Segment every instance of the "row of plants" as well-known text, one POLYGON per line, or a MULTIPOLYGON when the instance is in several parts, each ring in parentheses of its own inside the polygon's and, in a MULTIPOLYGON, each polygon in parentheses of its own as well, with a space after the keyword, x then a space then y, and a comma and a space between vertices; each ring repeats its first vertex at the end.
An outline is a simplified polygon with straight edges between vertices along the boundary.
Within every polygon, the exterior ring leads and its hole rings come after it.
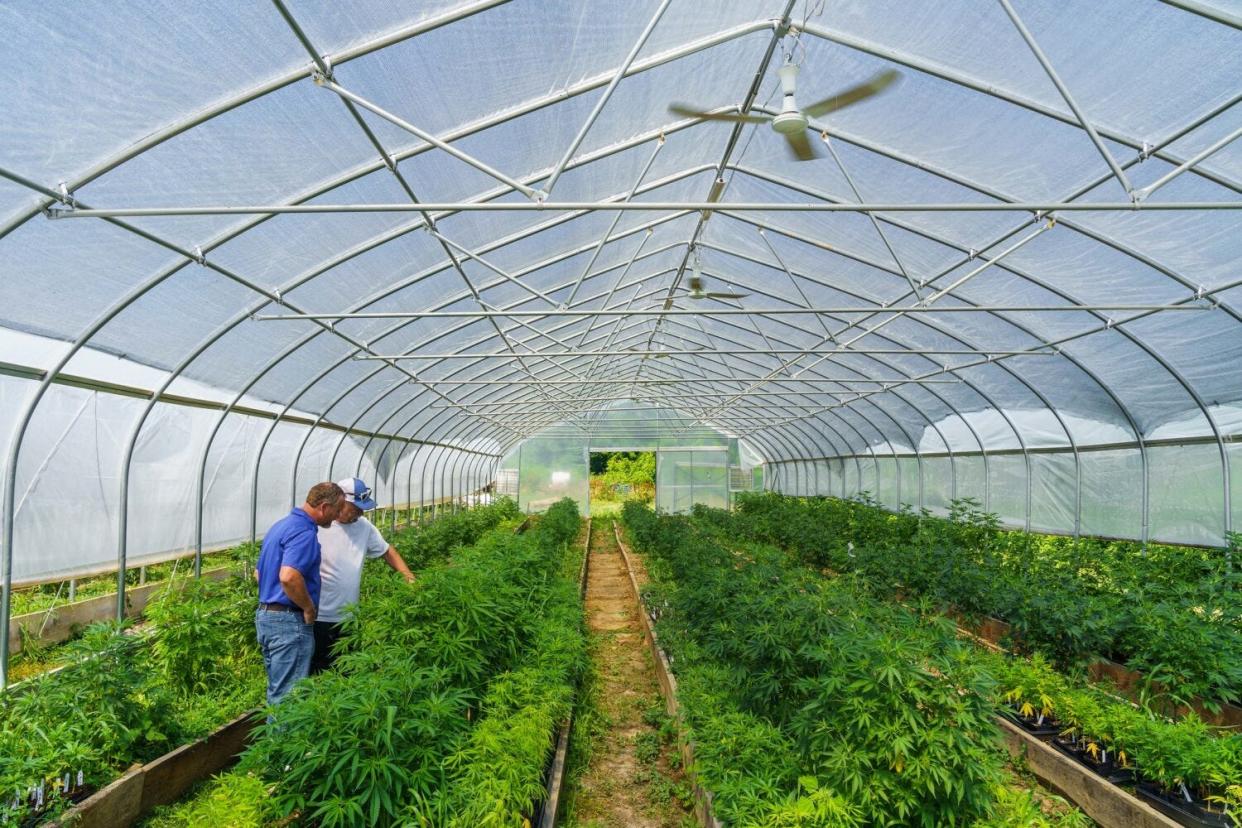
MULTIPOLYGON (((418 569, 447 556, 454 547, 471 544, 486 531, 503 522, 521 519, 522 515, 513 499, 502 498, 492 503, 456 513, 446 513, 425 525, 409 525, 390 534, 388 538, 412 569, 418 569)), ((60 645, 42 643, 36 634, 21 628, 23 648, 14 661, 14 674, 20 679, 69 660, 72 653, 60 645)), ((14 593, 14 615, 39 609, 48 609, 65 600, 64 584, 48 584, 14 593)), ((230 561, 251 569, 258 558, 259 542, 247 542, 209 556, 203 561, 205 570, 230 561)), ((107 575, 80 581, 76 593, 79 599, 115 593, 115 576, 107 575)), ((189 573, 190 563, 183 560, 148 567, 148 582, 158 582, 189 573)), ((132 586, 138 583, 137 568, 127 571, 127 582, 132 586)))
MULTIPOLYGON (((513 499, 502 498, 494 503, 455 513, 446 513, 424 526, 409 526, 391 533, 390 539, 403 554, 411 567, 417 567, 424 549, 435 549, 437 544, 414 539, 431 531, 433 536, 441 532, 459 537, 446 540, 451 545, 473 542, 481 532, 501 520, 509 520, 521 515, 513 499), (473 529, 480 524, 484 525, 482 529, 473 529), (452 529, 444 529, 451 524, 452 529)), ((68 602, 69 580, 62 580, 15 590, 12 597, 12 615, 17 616, 46 610, 68 602)), ((126 586, 133 587, 145 583, 156 583, 183 575, 192 567, 192 559, 179 559, 141 567, 130 567, 126 572, 126 586)), ((115 593, 117 580, 114 573, 75 579, 74 589, 75 601, 115 593)), ((208 569, 231 561, 248 560, 252 562, 257 558, 258 543, 247 542, 221 551, 204 554, 203 568, 208 569)), ((368 516, 380 528, 389 522, 391 513, 386 510, 378 510, 368 516)))
POLYGON ((486 532, 505 522, 521 519, 523 515, 514 499, 503 497, 491 503, 455 513, 448 511, 425 525, 411 525, 390 535, 387 539, 398 551, 411 569, 417 570, 442 560, 455 548, 473 544, 486 532))
POLYGON ((32 824, 48 819, 113 779, 133 763, 149 761, 179 745, 202 736, 261 702, 266 681, 253 633, 253 584, 240 574, 221 581, 182 579, 171 582, 146 609, 153 624, 137 633, 114 621, 92 624, 79 639, 68 645, 72 661, 65 669, 41 677, 21 690, 0 695, 0 824, 32 824))
MULTIPOLYGON (((253 630, 254 588, 252 574, 258 544, 245 543, 212 557, 237 563, 235 575, 220 581, 192 579, 186 566, 181 567, 182 577, 172 577, 172 564, 167 565, 169 582, 145 608, 145 625, 107 621, 88 625, 77 639, 51 648, 32 647, 21 655, 34 666, 67 663, 62 670, 32 679, 34 683, 0 699, 0 823, 46 820, 113 779, 134 762, 146 762, 186 742, 205 735, 262 702, 265 678, 253 630)), ((448 516, 427 526, 405 529, 393 537, 416 567, 420 561, 445 558, 455 546, 477 539, 486 529, 521 516, 513 501, 502 501, 474 512, 448 516)), ((114 580, 101 579, 115 589, 114 580)))
POLYGON ((1176 722, 1124 701, 1098 688, 1079 684, 1056 671, 1039 654, 1030 658, 1012 657, 997 653, 980 653, 979 657, 998 680, 1001 708, 1010 719, 1034 734, 1049 737, 1058 748, 1112 783, 1136 787, 1142 795, 1208 823, 1242 825, 1242 733, 1214 731, 1193 713, 1176 722))
POLYGON ((1242 572, 1231 565, 1239 536, 1231 536, 1230 550, 1136 544, 1095 539, 1044 536, 999 530, 995 516, 982 512, 972 499, 955 500, 947 518, 884 510, 865 495, 853 500, 795 498, 771 493, 741 493, 736 502, 741 519, 732 526, 749 539, 772 543, 797 554, 808 565, 857 574, 878 596, 891 597, 896 589, 973 617, 992 616, 1010 623, 1013 634, 1007 645, 1024 652, 1041 652, 1062 669, 1082 666, 1105 657, 1143 674, 1143 699, 1171 713, 1198 698, 1210 711, 1242 699, 1242 572))
POLYGON ((380 566, 365 569, 360 605, 346 625, 336 669, 301 682, 257 731, 238 768, 217 778, 197 797, 161 813, 151 824, 163 827, 217 824, 255 826, 294 821, 324 827, 352 825, 522 825, 543 791, 544 770, 553 746, 554 726, 568 714, 586 653, 576 576, 582 552, 573 542, 582 524, 573 501, 564 500, 522 535, 503 525, 424 569, 412 585, 380 566))
POLYGON ((993 719, 994 680, 948 622, 872 598, 848 580, 828 580, 774 547, 752 544, 729 548, 685 518, 659 517, 633 504, 623 513, 628 532, 643 556, 652 581, 644 595, 679 682, 679 700, 694 743, 698 779, 713 792, 717 815, 729 824, 831 826, 878 825, 1004 825, 1025 800, 999 791, 1005 784, 998 731, 993 719))
MULTIPOLYGON (((1140 793, 1162 803, 1226 825, 1230 810, 1242 824, 1242 735, 1209 727, 1193 713, 1175 722, 1154 711, 1131 704, 1104 690, 1060 673, 1037 652, 1030 658, 978 648, 974 659, 996 679, 995 701, 999 710, 1035 735, 1051 739, 1057 747, 1112 783, 1138 786, 1140 793)), ((746 537, 755 534, 746 525, 751 516, 700 509, 695 516, 700 526, 720 538, 746 537)), ((862 584, 863 589, 872 590, 865 571, 856 569, 833 579, 862 584)), ((922 599, 914 609, 924 616, 938 616, 940 608, 934 600, 922 599)))
MULTIPOLYGON (((41 626, 36 622, 16 626, 22 647, 10 661, 9 679, 11 683, 21 682, 75 661, 81 655, 73 640, 91 625, 86 623, 75 629, 68 640, 52 641, 41 637, 41 626)), ((249 571, 257 557, 258 543, 243 543, 229 549, 213 553, 204 559, 203 570, 222 568, 232 565, 241 575, 249 571)), ((156 584, 178 583, 191 576, 192 562, 184 559, 150 567, 148 582, 156 584)), ((33 588, 26 604, 46 611, 66 602, 68 597, 64 590, 44 591, 65 585, 48 584, 33 588)), ((75 599, 81 600, 115 593, 116 585, 115 575, 104 575, 80 583, 75 599)), ((127 585, 132 586, 139 584, 137 567, 127 571, 127 585)), ((100 606, 100 619, 108 619, 114 611, 113 606, 100 606)), ((15 608, 23 591, 14 594, 15 608)), ((139 616, 130 623, 142 623, 139 616)))
MULTIPOLYGON (((49 609, 69 602, 69 580, 63 580, 17 589, 13 591, 11 615, 18 616, 49 609)), ((143 567, 133 566, 126 570, 126 587, 134 587, 146 583, 156 583, 169 580, 185 574, 193 568, 193 558, 183 558, 143 567)), ((74 601, 116 593, 117 577, 114 572, 74 580, 74 601)), ((203 554, 203 570, 226 564, 240 558, 248 544, 243 544, 225 550, 203 554)))

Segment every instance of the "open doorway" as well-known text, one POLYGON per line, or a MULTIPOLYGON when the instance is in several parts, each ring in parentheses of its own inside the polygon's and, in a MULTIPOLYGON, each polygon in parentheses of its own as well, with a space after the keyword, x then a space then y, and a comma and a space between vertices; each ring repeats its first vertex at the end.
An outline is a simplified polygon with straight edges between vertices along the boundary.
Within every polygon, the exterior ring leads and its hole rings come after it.
POLYGON ((634 500, 650 505, 654 505, 656 482, 656 453, 649 451, 599 451, 590 453, 590 509, 593 517, 618 514, 626 501, 634 500))

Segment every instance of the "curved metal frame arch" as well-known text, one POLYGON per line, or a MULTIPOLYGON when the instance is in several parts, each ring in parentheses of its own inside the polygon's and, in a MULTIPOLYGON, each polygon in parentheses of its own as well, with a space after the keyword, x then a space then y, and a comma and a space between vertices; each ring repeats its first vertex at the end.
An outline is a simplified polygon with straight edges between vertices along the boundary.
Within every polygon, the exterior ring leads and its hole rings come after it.
MULTIPOLYGON (((1148 462, 1143 434, 1129 408, 1101 378, 1072 354, 1062 352, 1062 356, 1066 358, 1088 377, 1106 394, 1126 420, 1138 444, 1142 466, 1144 514, 1143 518, 1142 541, 1146 545, 1147 516, 1146 511, 1148 462)), ((876 216, 877 220, 950 248, 969 255, 969 251, 962 249, 959 244, 912 224, 892 217, 876 216)), ((992 265, 1030 282, 1070 302, 1075 301, 1062 291, 1029 274, 1008 262, 994 261, 992 265)), ((827 195, 781 179, 775 179, 756 170, 743 170, 748 174, 785 186, 813 197, 831 200, 827 195)), ((1075 535, 1078 533, 1081 516, 1081 470, 1079 466, 1076 471, 1078 486, 1075 535)), ((1033 338, 1046 343, 1047 340, 1037 335, 1024 324, 1005 318, 1006 322, 1033 338)), ((1135 345, 1146 353, 1148 348, 1140 341, 1134 341, 1135 345)), ((987 464, 987 454, 980 441, 981 448, 984 452, 985 467, 987 464)), ((805 241, 796 235, 787 234, 796 240, 805 241)), ((991 244, 989 248, 1004 239, 1000 238, 991 244)), ((1062 428, 1069 434, 1066 425, 1062 422, 1062 428)), ((925 320, 916 320, 925 324, 925 320)))
MULTIPOLYGON (((1084 311, 1104 322, 1104 326, 1095 330, 1076 334, 1076 338, 1112 328, 1119 332, 1164 369, 1183 389, 1200 410, 1216 438, 1222 461, 1223 496, 1228 504, 1230 494, 1228 457, 1220 430, 1201 398, 1180 373, 1142 339, 1120 325, 1110 325, 1103 315, 1095 311, 1084 311)), ((834 131, 834 137, 876 154, 904 164, 1001 201, 1014 200, 978 183, 854 136, 834 131)), ((1149 523, 1147 511, 1149 471, 1145 442, 1134 418, 1115 393, 1076 359, 1071 358, 1078 367, 1090 376, 1119 407, 1134 430, 1144 464, 1144 489, 1143 543, 1146 544, 1149 523)), ((1194 292, 1188 281, 1140 253, 1112 240, 1106 240, 1077 226, 1075 222, 1058 220, 1062 224, 1139 261, 1178 282, 1190 292, 1194 292)), ((1073 306, 1080 304, 1063 291, 1009 264, 998 262, 993 266, 1001 267, 1012 274, 1064 299, 1073 306)), ((943 240, 924 230, 915 230, 894 219, 878 216, 878 220, 897 226, 948 246, 960 249, 959 245, 943 240)), ((1071 198, 1076 198, 1112 176, 1106 175, 1079 189, 1071 198)), ((799 186, 792 188, 812 196, 832 200, 827 195, 799 186)), ((1225 532, 1231 528, 1230 506, 1224 509, 1225 532)), ((1022 228, 1017 228, 983 248, 988 249, 1022 228)), ((1230 308, 1220 305, 1228 314, 1241 323, 1242 318, 1230 308)), ((990 314, 1016 327, 1022 327, 1006 316, 990 314)), ((1148 314, 1141 313, 1123 321, 1130 322, 1148 314)), ((1055 345, 1044 338, 1029 334, 1046 344, 1055 345)), ((1122 164, 1123 168, 1138 162, 1132 160, 1122 164)))
MULTIPOLYGON (((1029 499, 1029 488, 1031 476, 1030 471, 1029 457, 1024 440, 1012 420, 996 404, 989 395, 983 392, 969 380, 965 378, 961 378, 964 384, 969 385, 980 398, 985 400, 991 407, 999 411, 1013 432, 1021 447, 1024 455, 1027 459, 1028 471, 1028 501, 1029 499)), ((920 478, 920 495, 919 500, 921 506, 923 502, 924 465, 921 450, 912 438, 911 439, 907 432, 906 436, 911 445, 919 464, 920 478)), ((981 446, 981 451, 987 452, 978 436, 970 424, 968 419, 963 416, 951 402, 937 394, 934 394, 947 408, 955 413, 961 421, 965 422, 981 446)), ((919 322, 935 330, 940 334, 945 337, 959 342, 964 345, 971 345, 972 343, 962 337, 958 334, 941 330, 939 327, 930 323, 925 320, 920 319, 919 322)), ((1046 399, 1032 387, 1020 376, 1006 366, 1001 366, 1021 384, 1027 387, 1029 391, 1047 405, 1046 399)), ((867 357, 888 369, 896 371, 905 376, 909 377, 904 368, 894 366, 873 357, 867 357)), ((779 301, 788 301, 769 293, 762 290, 751 285, 747 285, 748 290, 766 295, 779 301)), ((892 342, 896 345, 900 345, 906 348, 906 343, 901 342, 893 338, 891 334, 874 334, 875 336, 892 342)), ((933 425, 946 449, 951 455, 952 451, 951 445, 937 427, 933 425)), ((786 321, 782 323, 804 333, 812 334, 813 332, 807 330, 797 325, 786 321)), ((827 286, 834 289, 857 298, 865 298, 836 286, 827 286)), ((928 419, 919 407, 907 401, 913 410, 917 411, 924 419, 928 419)), ((952 463, 950 467, 953 478, 952 484, 955 488, 956 482, 956 467, 952 463)), ((838 363, 832 363, 835 365, 853 371, 858 371, 849 366, 838 363)), ((731 255, 736 255, 734 252, 727 249, 717 247, 715 248, 731 255)), ((769 263, 763 262, 757 262, 757 263, 769 268, 773 267, 769 263)), ((726 321, 722 321, 721 324, 736 327, 740 327, 726 321)), ((870 448, 869 443, 859 434, 859 439, 870 448)), ((1069 434, 1066 428, 1067 439, 1073 444, 1073 438, 1069 434)), ((818 281, 803 274, 798 274, 811 281, 818 281)), ((928 357, 922 356, 934 365, 938 364, 928 357)), ((737 342, 721 335, 720 335, 723 340, 737 342)), ((856 454, 851 454, 854 458, 857 466, 857 459, 856 454)), ((881 437, 887 441, 888 438, 881 434, 881 437)), ((861 467, 859 467, 859 475, 861 480, 861 467)), ((904 428, 898 426, 900 430, 904 433, 904 428)), ((895 393, 896 389, 889 389, 895 393)), ((779 231, 786 234, 788 231, 779 231)), ((872 450, 872 454, 874 460, 874 451, 872 450)), ((985 470, 987 461, 985 459, 985 470)), ((1029 509, 1028 511, 1028 522, 1029 520, 1029 509)), ((865 356, 863 353, 858 356, 865 356)), ((945 366, 939 366, 943 369, 945 366)), ((857 431, 851 427, 851 430, 857 431)), ((868 420, 864 417, 864 421, 868 420)))
MULTIPOLYGON (((144 151, 199 123, 207 121, 219 114, 245 102, 256 98, 289 84, 306 75, 306 72, 298 72, 276 81, 270 82, 261 87, 249 91, 233 98, 207 111, 206 115, 202 111, 183 122, 170 127, 127 149, 120 154, 98 165, 92 172, 78 181, 75 186, 79 187, 127 160, 140 154, 144 151)), ((431 21, 420 24, 409 31, 404 30, 396 34, 385 35, 335 58, 336 63, 341 63, 399 40, 414 36, 416 34, 478 12, 495 4, 490 2, 475 4, 465 9, 457 9, 431 21)), ((1224 489, 1225 493, 1225 505, 1224 514, 1226 526, 1230 526, 1231 516, 1231 507, 1229 495, 1229 465, 1220 430, 1217 424, 1197 393, 1179 374, 1177 378, 1203 412, 1208 423, 1217 438, 1217 443, 1222 455, 1224 489)), ((22 436, 31 414, 38 403, 36 399, 25 414, 23 423, 19 430, 22 436)), ((5 556, 11 555, 11 526, 6 526, 5 556)), ((740 28, 749 31, 756 31, 765 27, 769 24, 757 25, 752 24, 740 28)), ((1003 99, 1019 105, 1026 105, 1011 96, 1003 95, 997 95, 1003 99)), ((14 456, 20 451, 20 435, 14 444, 14 456)), ((0 237, 17 225, 12 224, 0 231, 0 237)), ((48 372, 48 380, 57 375, 63 364, 53 372, 48 372)), ((1163 367, 1172 372, 1172 367, 1162 360, 1159 360, 1163 367)), ((739 31, 724 39, 731 39, 746 32, 739 31)), ((11 474, 16 475, 15 460, 11 465, 11 474)), ((12 519, 11 509, 7 513, 6 523, 12 519)), ((1105 132, 1104 134, 1114 140, 1123 140, 1105 132)), ((1140 450, 1143 451, 1143 443, 1141 435, 1139 435, 1140 450)), ((53 200, 45 202, 49 204, 54 202, 55 196, 44 196, 53 200)), ((834 38, 830 31, 825 37, 830 40, 834 38)), ((42 397, 43 390, 37 392, 37 399, 42 397)), ((990 94, 997 94, 993 91, 981 89, 978 91, 986 91, 990 94)), ((1203 174, 1202 170, 1192 169, 1197 174, 1203 174)), ((19 225, 29 217, 18 220, 19 225)), ((6 566, 6 577, 11 568, 6 566)), ((83 341, 89 340, 93 333, 86 337, 83 341)), ((106 324, 107 320, 103 320, 99 327, 106 324)), ((958 84, 962 81, 949 79, 958 84)), ((1044 113, 1055 118, 1055 114, 1044 113)), ((1145 507, 1144 512, 1145 521, 1147 511, 1145 507)), ((924 71, 929 71, 921 67, 916 67, 924 71)), ((511 112, 507 117, 515 117, 511 112)), ((665 62, 675 58, 666 58, 665 62)), ((137 430, 142 429, 140 423, 137 430)), ((177 265, 179 271, 182 265, 177 265)), ((708 48, 707 45, 699 48, 708 48)), ((633 71, 641 71, 640 68, 633 71)), ((632 72, 622 74, 634 74, 632 72)), ((1110 397, 1116 398, 1110 393, 1110 397)), ((1233 189, 1237 189, 1236 184, 1233 189)))
MULTIPOLYGON (((1032 475, 1032 467, 1027 445, 1012 419, 989 395, 980 390, 975 383, 964 377, 958 377, 1003 417, 1018 441, 1027 465, 1027 492, 1026 527, 1029 531, 1030 521, 1030 506, 1032 475)), ((995 363, 1038 399, 1051 412, 1061 427, 1074 454, 1076 470, 1079 466, 1076 442, 1063 419, 1042 393, 1016 371, 997 359, 995 363)), ((972 342, 958 333, 945 330, 935 323, 925 319, 916 319, 915 322, 934 331, 940 335, 969 347, 978 347, 972 342)), ((937 426, 932 425, 944 445, 949 455, 951 475, 951 488, 956 492, 956 466, 953 460, 953 451, 952 446, 937 426)), ((833 251, 870 266, 878 270, 892 274, 891 270, 877 263, 872 262, 834 245, 833 251)), ((797 274, 807 280, 849 296, 867 301, 872 301, 841 286, 829 285, 802 273, 797 274)), ((924 463, 921 450, 914 440, 909 439, 919 462, 920 480, 920 507, 924 502, 924 463)), ((980 443, 981 451, 986 452, 978 435, 968 421, 953 404, 938 394, 935 394, 960 420, 967 424, 976 440, 980 443)), ((729 255, 739 256, 762 266, 775 269, 771 264, 756 260, 752 257, 724 248, 714 247, 718 250, 729 255)), ((809 241, 790 231, 765 225, 766 228, 795 240, 809 243, 809 241)), ((903 347, 909 347, 906 343, 894 338, 892 334, 881 334, 877 332, 868 334, 903 347)), ((891 370, 897 371, 907 377, 911 376, 904 369, 891 365, 880 359, 871 356, 872 360, 891 370)), ((1017 323, 1010 323, 1038 341, 1043 340, 1017 323)), ((946 366, 940 365, 929 356, 919 355, 943 371, 949 370, 946 366)), ((790 326, 801 330, 805 333, 814 333, 792 323, 785 322, 790 326)), ((924 419, 928 419, 918 406, 912 406, 924 419)), ((1076 478, 1079 482, 1075 492, 1080 492, 1080 471, 1076 478)), ((928 284, 934 283, 938 276, 928 280, 928 284)), ((751 286, 747 285, 748 290, 757 290, 751 286)), ((843 364, 835 362, 831 364, 840 366, 843 364)), ((840 353, 849 354, 848 349, 840 353)), ((956 375, 958 368, 951 371, 956 375)), ((768 294, 772 298, 781 299, 768 294)), ((859 400, 866 398, 860 396, 859 400)))

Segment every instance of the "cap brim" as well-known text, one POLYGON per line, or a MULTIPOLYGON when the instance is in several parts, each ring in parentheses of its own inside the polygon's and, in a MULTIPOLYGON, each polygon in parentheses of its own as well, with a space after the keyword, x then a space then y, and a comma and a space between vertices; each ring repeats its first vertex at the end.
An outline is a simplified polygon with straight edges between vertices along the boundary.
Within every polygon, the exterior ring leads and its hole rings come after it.
POLYGON ((363 500, 359 500, 349 501, 362 510, 367 511, 375 509, 378 505, 374 499, 367 499, 363 500))

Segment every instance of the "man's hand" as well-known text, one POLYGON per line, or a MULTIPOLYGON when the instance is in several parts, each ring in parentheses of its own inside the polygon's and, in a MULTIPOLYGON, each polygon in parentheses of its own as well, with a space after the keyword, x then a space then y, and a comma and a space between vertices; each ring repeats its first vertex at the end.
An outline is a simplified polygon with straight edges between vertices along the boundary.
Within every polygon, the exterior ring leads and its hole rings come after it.
POLYGON ((300 571, 293 567, 282 565, 279 571, 280 582, 285 593, 294 604, 303 610, 304 623, 313 624, 317 616, 317 609, 307 590, 304 579, 300 571))
POLYGON ((384 558, 387 564, 394 570, 400 573, 404 578, 407 583, 414 583, 415 577, 406 564, 394 546, 389 545, 385 553, 384 558))

